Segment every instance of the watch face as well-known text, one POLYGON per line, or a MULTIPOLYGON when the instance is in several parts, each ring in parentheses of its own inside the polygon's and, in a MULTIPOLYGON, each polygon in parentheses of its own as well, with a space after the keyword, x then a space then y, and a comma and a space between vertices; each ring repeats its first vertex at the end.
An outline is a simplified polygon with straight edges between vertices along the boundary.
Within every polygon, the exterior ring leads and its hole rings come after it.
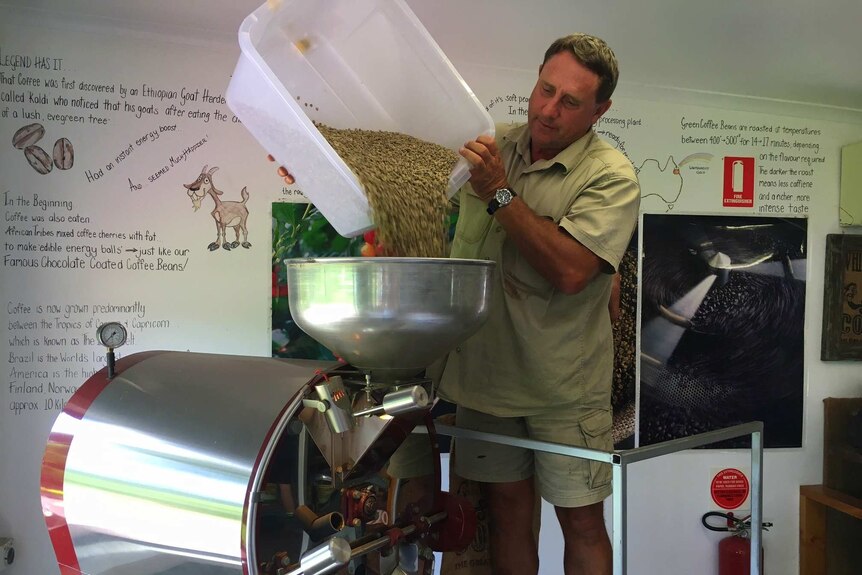
POLYGON ((487 210, 488 214, 492 215, 500 208, 510 204, 516 194, 510 188, 500 188, 495 191, 494 198, 489 202, 487 210))

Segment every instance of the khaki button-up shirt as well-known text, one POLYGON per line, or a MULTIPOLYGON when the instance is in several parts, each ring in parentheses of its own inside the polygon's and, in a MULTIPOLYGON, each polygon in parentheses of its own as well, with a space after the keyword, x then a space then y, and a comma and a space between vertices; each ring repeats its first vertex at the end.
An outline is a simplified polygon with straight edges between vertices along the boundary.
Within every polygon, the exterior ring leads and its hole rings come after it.
MULTIPOLYGON (((495 219, 486 213, 487 204, 479 199, 468 185, 459 192, 460 211, 450 257, 497 261, 494 290, 489 319, 478 332, 448 355, 439 388, 440 396, 465 407, 503 417, 531 415, 547 409, 573 405, 609 409, 613 370, 613 338, 608 308, 612 274, 602 273, 577 295, 561 294, 527 262, 495 219)), ((497 142, 506 165, 509 184, 536 214, 550 219, 608 264, 608 273, 617 269, 637 224, 640 194, 635 171, 626 157, 591 131, 550 160, 530 161, 529 134, 526 125, 515 127, 503 125, 497 127, 497 142)))

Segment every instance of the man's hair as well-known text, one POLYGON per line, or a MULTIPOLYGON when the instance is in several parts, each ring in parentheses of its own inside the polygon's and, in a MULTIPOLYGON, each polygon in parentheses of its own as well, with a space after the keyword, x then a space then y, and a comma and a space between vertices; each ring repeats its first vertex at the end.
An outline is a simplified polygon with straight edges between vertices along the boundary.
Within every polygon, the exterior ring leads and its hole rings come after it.
POLYGON ((560 38, 552 43, 545 53, 543 64, 547 62, 552 56, 562 52, 570 52, 576 59, 599 77, 600 82, 597 90, 596 99, 598 103, 604 102, 610 99, 616 87, 619 72, 617 60, 611 48, 600 38, 585 34, 577 33, 560 38))

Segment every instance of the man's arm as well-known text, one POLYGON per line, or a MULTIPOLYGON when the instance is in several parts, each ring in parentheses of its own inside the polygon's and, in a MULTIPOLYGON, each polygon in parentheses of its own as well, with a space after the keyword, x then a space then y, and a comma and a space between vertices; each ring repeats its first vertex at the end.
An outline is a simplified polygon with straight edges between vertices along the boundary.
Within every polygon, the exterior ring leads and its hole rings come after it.
POLYGON ((538 216, 517 196, 506 208, 497 210, 493 215, 514 242, 519 252, 525 257, 532 267, 563 293, 576 294, 586 287, 600 272, 605 265, 604 261, 549 219, 538 216))
MULTIPOLYGON (((496 211, 494 216, 532 267, 561 292, 570 294, 578 293, 601 272, 606 263, 551 220, 538 216, 520 197, 515 197, 509 205, 496 211)), ((508 186, 505 168, 494 138, 490 136, 480 136, 477 140, 466 143, 460 152, 471 164, 471 186, 479 198, 486 202, 490 201, 497 189, 508 186)))

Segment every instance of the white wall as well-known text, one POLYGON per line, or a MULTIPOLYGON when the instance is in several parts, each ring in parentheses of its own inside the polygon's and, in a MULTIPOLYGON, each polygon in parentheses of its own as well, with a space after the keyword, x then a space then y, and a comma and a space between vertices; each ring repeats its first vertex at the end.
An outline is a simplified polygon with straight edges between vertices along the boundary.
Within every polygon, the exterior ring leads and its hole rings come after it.
MULTIPOLYGON (((129 322, 135 340, 121 351, 127 353, 157 348, 255 355, 269 355, 270 203, 288 197, 262 151, 222 103, 200 101, 204 90, 222 96, 239 52, 233 42, 134 32, 76 22, 35 21, 5 7, 0 10, 0 192, 3 196, 2 339, 3 376, 0 391, 0 536, 14 536, 18 555, 9 575, 57 572, 40 511, 38 487, 42 450, 56 411, 45 407, 66 398, 100 364, 100 348, 83 337, 94 335, 93 324, 112 318, 129 322), (215 233, 207 198, 201 210, 194 212, 182 184, 191 182, 205 165, 220 167, 213 179, 228 199, 238 199, 241 187, 249 189, 249 249, 207 251, 215 233), (71 170, 38 174, 10 141, 18 129, 36 120, 46 128, 42 143, 49 151, 57 138, 66 137, 74 144, 75 164, 71 170), (46 268, 41 257, 64 261, 79 254, 64 250, 76 246, 99 251, 93 261, 123 263, 125 269, 92 269, 90 257, 83 257, 83 269, 46 268), (55 232, 73 230, 74 238, 18 235, 35 227, 55 232), (113 86, 114 94, 80 90, 80 82, 113 86), (183 270, 128 269, 139 260, 157 267, 181 264, 183 270), (30 354, 56 356, 56 362, 19 363, 30 354), (84 123, 63 122, 58 113, 84 116, 84 123), (94 109, 73 108, 73 99, 97 103, 94 109), (198 91, 198 100, 182 103, 181 93, 198 91), (96 308, 105 304, 130 308, 111 313, 96 308), (177 94, 143 95, 144 86, 177 94), (39 260, 37 267, 22 267, 11 260, 39 260), (127 234, 124 239, 98 237, 100 232, 127 234), (167 113, 171 106, 184 111, 182 118, 167 113), (50 222, 53 213, 68 217, 65 222, 50 222), (151 256, 127 250, 156 248, 151 256), (17 372, 42 369, 49 373, 22 375, 17 372), (33 84, 56 79, 57 87, 33 84), (45 338, 66 339, 66 344, 46 342, 45 338), (27 242, 36 245, 34 253, 23 250, 27 242), (30 102, 30 93, 48 102, 30 102), (139 113, 138 105, 159 111, 139 113), (63 252, 45 252, 56 243, 63 252), (44 201, 65 202, 48 208, 44 201), (39 120, 22 116, 36 111, 39 120)), ((643 192, 664 195, 663 174, 645 163, 652 158, 661 166, 694 154, 713 155, 705 171, 682 166, 683 190, 671 210, 682 213, 757 213, 762 206, 794 207, 809 217, 805 362, 805 422, 802 448, 767 451, 765 458, 764 515, 776 526, 764 536, 767 574, 782 575, 797 571, 798 485, 821 481, 823 397, 862 395, 858 363, 819 361, 822 312, 825 234, 838 232, 839 147, 862 139, 859 115, 834 109, 622 84, 602 130, 621 144, 636 166, 643 165, 643 192), (691 144, 681 138, 737 135, 739 130, 682 128, 683 119, 713 118, 728 124, 816 130, 818 134, 787 136, 793 141, 818 143, 821 162, 806 179, 812 183, 810 198, 756 200, 753 209, 721 206, 721 156, 759 155, 770 151, 754 143, 691 144)), ((715 467, 747 466, 747 452, 700 452, 663 457, 631 467, 629 499, 629 563, 636 574, 713 573, 718 535, 705 531, 699 517, 710 508, 707 484, 715 467)), ((507 106, 528 96, 536 70, 508 70, 473 65, 468 54, 450 53, 453 63, 497 121, 523 118, 507 106)), ((552 512, 544 518, 542 573, 558 573, 561 545, 552 512)), ((666 212, 668 203, 656 197, 644 201, 644 211, 666 212)))

